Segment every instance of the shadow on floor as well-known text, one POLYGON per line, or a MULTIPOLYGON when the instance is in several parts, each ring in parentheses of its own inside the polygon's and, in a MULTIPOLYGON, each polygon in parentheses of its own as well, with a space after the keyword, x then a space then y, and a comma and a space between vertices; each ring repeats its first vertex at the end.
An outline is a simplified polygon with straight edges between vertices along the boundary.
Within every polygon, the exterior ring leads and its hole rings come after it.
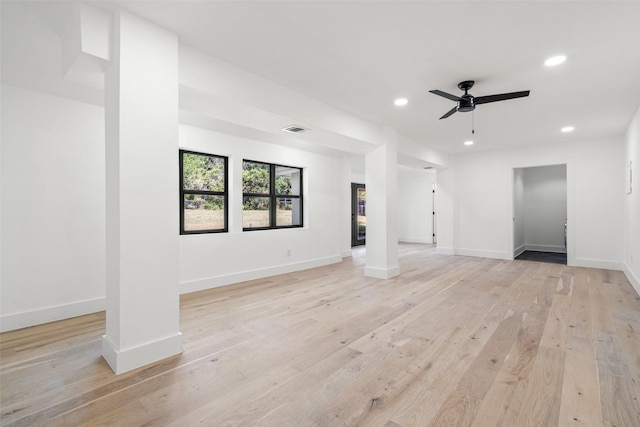
POLYGON ((516 258, 518 260, 526 260, 542 262, 562 264, 567 265, 567 254, 565 253, 541 252, 539 251, 525 251, 516 258))

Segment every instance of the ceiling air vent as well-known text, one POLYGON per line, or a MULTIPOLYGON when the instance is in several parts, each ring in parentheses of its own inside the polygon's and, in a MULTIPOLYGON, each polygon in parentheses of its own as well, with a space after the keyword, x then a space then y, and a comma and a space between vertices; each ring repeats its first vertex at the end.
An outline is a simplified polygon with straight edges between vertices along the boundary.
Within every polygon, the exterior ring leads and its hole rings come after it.
POLYGON ((301 133, 306 131, 309 129, 306 129, 300 126, 296 125, 292 125, 281 129, 288 132, 297 133, 301 133))

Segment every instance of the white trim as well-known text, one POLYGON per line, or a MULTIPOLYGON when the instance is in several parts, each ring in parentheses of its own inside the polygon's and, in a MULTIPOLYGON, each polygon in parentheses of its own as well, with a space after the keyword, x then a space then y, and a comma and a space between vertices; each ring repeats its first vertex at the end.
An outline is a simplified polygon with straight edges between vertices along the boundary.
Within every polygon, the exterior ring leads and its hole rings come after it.
POLYGON ((4 332, 28 327, 51 322, 99 312, 105 310, 106 304, 104 297, 61 305, 0 316, 0 332, 4 332))
POLYGON ((432 243, 431 239, 427 238, 415 237, 399 237, 398 240, 399 243, 413 243, 426 244, 430 244, 432 243))
POLYGON ((401 273, 398 266, 390 268, 364 267, 364 276, 369 277, 381 279, 385 279, 386 280, 397 276, 401 273))
POLYGON ((625 264, 623 266, 623 270, 626 276, 638 295, 640 296, 640 279, 634 275, 630 268, 625 264))
POLYGON ((495 251, 478 250, 472 249, 455 249, 455 254, 458 255, 478 257, 497 259, 512 260, 511 254, 505 252, 495 251))
POLYGON ((514 250, 514 259, 516 258, 523 253, 526 249, 526 245, 522 245, 520 246, 514 250))
POLYGON ((341 254, 342 258, 345 258, 352 257, 352 250, 350 249, 346 250, 343 250, 341 254))
POLYGON ((448 255, 454 255, 454 249, 449 247, 445 247, 437 246, 436 248, 436 252, 437 254, 448 255))
POLYGON ((565 247, 563 246, 547 245, 535 245, 525 244, 525 250, 530 251, 548 252, 557 253, 565 253, 567 252, 565 247))
POLYGON ((102 347, 102 355, 116 375, 120 374, 157 361, 179 354, 183 352, 182 339, 182 335, 179 331, 177 334, 137 346, 119 350, 107 336, 103 334, 102 347))
POLYGON ((620 262, 591 259, 576 258, 572 260, 568 258, 568 265, 573 266, 593 268, 613 270, 623 271, 623 264, 620 262))
POLYGON ((287 264, 242 272, 210 277, 191 281, 181 282, 180 287, 180 293, 182 294, 204 290, 252 280, 314 268, 341 262, 343 258, 337 254, 336 256, 314 259, 302 262, 287 264))

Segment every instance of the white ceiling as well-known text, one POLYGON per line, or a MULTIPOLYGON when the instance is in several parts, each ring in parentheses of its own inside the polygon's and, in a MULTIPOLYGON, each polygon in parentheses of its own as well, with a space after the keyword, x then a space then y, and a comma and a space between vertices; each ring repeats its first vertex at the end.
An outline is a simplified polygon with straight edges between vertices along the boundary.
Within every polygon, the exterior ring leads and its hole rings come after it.
MULTIPOLYGON (((437 120, 455 103, 427 92, 433 88, 460 95, 456 85, 464 79, 477 81, 471 93, 477 96, 531 89, 530 97, 478 106, 473 115, 475 123, 474 150, 480 150, 581 139, 604 138, 622 135, 640 104, 640 2, 634 1, 513 1, 509 2, 465 1, 234 1, 124 1, 116 3, 178 34, 182 42, 207 52, 218 58, 372 122, 391 126, 414 141, 452 154, 466 150, 461 143, 470 137, 472 113, 457 113, 447 119, 437 120), (569 57, 563 65, 549 69, 542 64, 547 57, 561 53, 569 57), (410 99, 407 107, 394 107, 393 100, 401 96, 410 99), (560 128, 568 124, 576 127, 572 134, 560 134, 560 128)), ((16 8, 3 1, 2 26, 3 81, 18 85, 24 77, 25 62, 31 70, 38 61, 35 54, 28 58, 23 54, 26 33, 34 27, 15 20, 16 8)), ((47 22, 43 28, 53 31, 61 26, 65 15, 60 5, 49 2, 28 8, 40 10, 33 19, 47 22)), ((40 46, 41 61, 52 53, 40 46)), ((86 99, 96 98, 95 89, 87 89, 86 99)), ((68 86, 66 90, 79 91, 79 87, 68 86)), ((114 2, 102 3, 111 8, 114 2)))

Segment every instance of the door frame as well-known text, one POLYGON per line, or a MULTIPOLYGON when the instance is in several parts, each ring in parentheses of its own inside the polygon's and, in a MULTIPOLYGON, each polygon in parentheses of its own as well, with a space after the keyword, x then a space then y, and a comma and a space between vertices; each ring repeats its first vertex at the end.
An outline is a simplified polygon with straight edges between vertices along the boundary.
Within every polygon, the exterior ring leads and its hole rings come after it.
POLYGON ((508 245, 510 251, 506 259, 514 260, 515 242, 515 226, 514 222, 515 214, 515 169, 534 167, 566 165, 567 206, 566 239, 567 266, 577 266, 575 256, 575 219, 574 182, 573 169, 574 165, 572 159, 566 159, 553 162, 543 162, 523 163, 509 166, 509 175, 511 191, 509 193, 510 215, 508 219, 508 236, 509 240, 508 245))

